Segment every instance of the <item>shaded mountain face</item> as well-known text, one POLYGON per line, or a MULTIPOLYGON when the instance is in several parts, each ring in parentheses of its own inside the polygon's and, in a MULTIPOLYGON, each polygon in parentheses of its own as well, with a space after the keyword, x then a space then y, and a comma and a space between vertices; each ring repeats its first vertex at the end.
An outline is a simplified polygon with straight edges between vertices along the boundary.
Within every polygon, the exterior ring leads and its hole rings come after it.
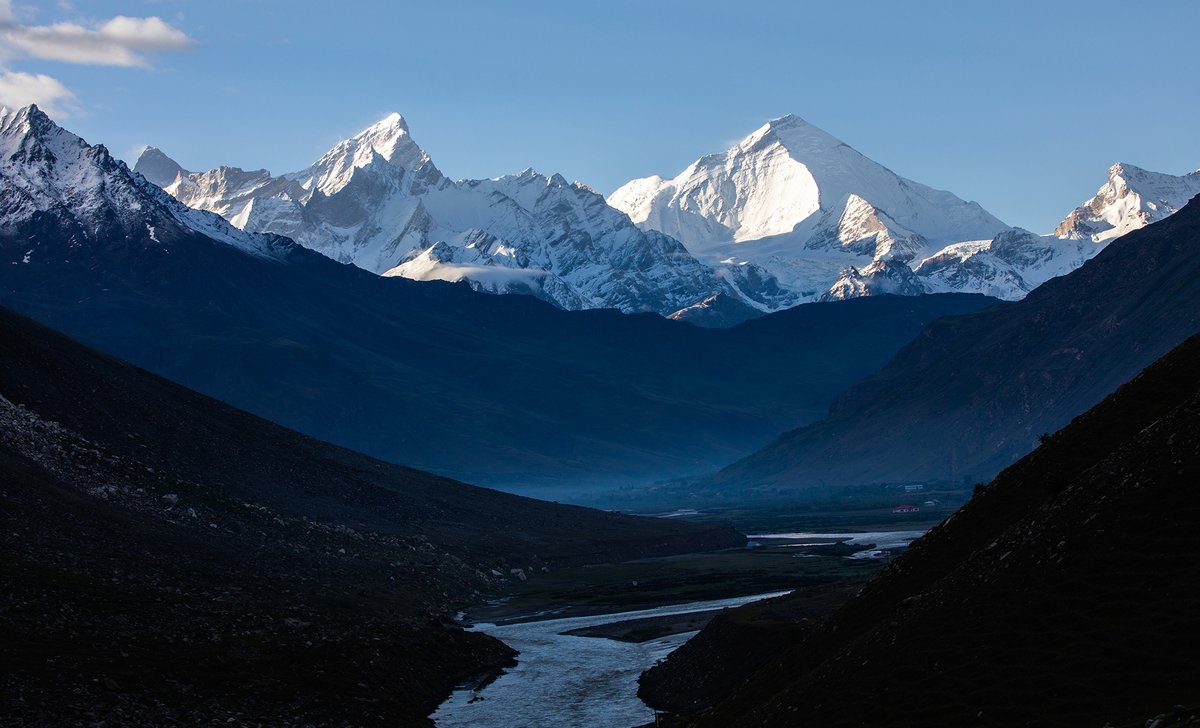
MULTIPOLYGON (((1200 512, 1194 488, 1200 477, 1200 337, 1193 337, 1059 432, 976 494, 964 508, 919 540, 835 614, 817 626, 778 625, 774 642, 769 634, 754 635, 766 654, 762 668, 719 694, 702 696, 704 711, 676 722, 681 725, 719 726, 986 725, 1138 725, 1176 705, 1195 706, 1200 700, 1200 634, 1193 625, 1200 606, 1200 512)), ((707 628, 689 647, 710 659, 681 665, 674 654, 651 683, 688 686, 717 677, 710 673, 745 652, 738 637, 707 628)), ((779 599, 770 609, 781 614, 804 599, 800 594, 779 599)), ((670 701, 670 695, 657 695, 650 702, 670 701)))
POLYGON ((876 374, 859 383, 838 398, 825 420, 782 436, 765 449, 721 471, 710 485, 795 488, 928 479, 950 481, 986 479, 1034 448, 1039 434, 1055 431, 1200 328, 1200 204, 1193 202, 1172 217, 1120 238, 1074 273, 1045 283, 1022 301, 935 322, 876 374))
POLYGON ((481 292, 531 294, 567 310, 614 308, 627 312, 649 311, 667 315, 722 291, 732 295, 731 288, 676 241, 658 232, 640 230, 587 186, 529 170, 495 179, 454 182, 445 177, 412 138, 403 118, 394 113, 350 139, 342 141, 306 170, 275 177, 265 170, 247 171, 227 166, 204 172, 187 172, 157 149, 146 149, 134 169, 189 206, 218 213, 242 230, 282 234, 327 256, 379 274, 421 280, 465 281, 481 292))
POLYGON ((408 724, 422 720, 463 674, 509 661, 512 652, 489 638, 442 626, 455 604, 507 582, 513 569, 536 569, 734 545, 744 540, 727 527, 703 527, 550 504, 491 491, 385 463, 300 435, 84 347, 6 309, 0 309, 0 568, 5 587, 0 593, 0 723, 66 724, 88 714, 120 724, 283 722, 301 714, 313 724, 334 722, 408 724))
POLYGON ((139 156, 135 170, 146 179, 159 187, 165 187, 173 183, 177 178, 191 174, 160 150, 154 147, 146 147, 139 156))
POLYGON ((901 177, 795 115, 772 120, 726 152, 703 157, 669 181, 657 176, 631 181, 609 196, 609 204, 627 213, 643 229, 661 231, 682 241, 699 259, 722 270, 731 265, 729 282, 739 288, 736 266, 754 265, 758 276, 772 279, 782 290, 763 303, 768 310, 811 300, 831 300, 888 293, 973 292, 1017 301, 1048 279, 1071 272, 1100 251, 1110 239, 1170 215, 1200 189, 1197 176, 1173 177, 1118 164, 1110 170, 1110 180, 1096 198, 1071 214, 1050 237, 1007 226, 976 204, 901 177))
POLYGON ((212 213, 191 211, 95 147, 89 147, 36 112, 32 124, 10 126, 2 143, 34 151, 4 157, 0 228, 0 301, 135 364, 308 434, 388 459, 483 483, 529 488, 550 484, 613 484, 709 470, 753 450, 778 432, 819 417, 838 390, 879 366, 928 322, 943 314, 978 309, 989 299, 962 296, 825 304, 754 321, 732 330, 708 331, 653 315, 626 316, 614 311, 566 312, 527 296, 487 296, 460 285, 385 278, 335 262, 280 237, 243 233, 212 213), (61 139, 69 152, 41 152, 44 138, 61 139))

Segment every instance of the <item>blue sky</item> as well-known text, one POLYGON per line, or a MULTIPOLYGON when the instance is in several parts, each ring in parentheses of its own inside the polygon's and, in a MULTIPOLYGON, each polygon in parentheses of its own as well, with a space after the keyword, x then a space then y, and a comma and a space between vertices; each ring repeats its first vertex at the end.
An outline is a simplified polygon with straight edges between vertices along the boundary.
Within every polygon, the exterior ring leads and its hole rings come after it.
POLYGON ((490 177, 530 167, 580 180, 606 193, 630 178, 656 173, 671 177, 701 154, 722 150, 770 118, 795 112, 904 176, 976 200, 1005 221, 1044 233, 1102 183, 1108 166, 1118 160, 1177 175, 1200 167, 1200 58, 1193 35, 1200 24, 1200 2, 1167 0, 1150 5, 1130 2, 698 2, 404 2, 229 0, 81 0, 74 2, 0 0, 0 99, 50 93, 50 104, 66 127, 127 159, 140 144, 158 145, 190 169, 226 164, 284 172, 303 168, 335 142, 395 110, 405 115, 414 137, 450 177, 490 177), (74 35, 71 47, 47 47, 54 32, 34 32, 56 23, 74 35))

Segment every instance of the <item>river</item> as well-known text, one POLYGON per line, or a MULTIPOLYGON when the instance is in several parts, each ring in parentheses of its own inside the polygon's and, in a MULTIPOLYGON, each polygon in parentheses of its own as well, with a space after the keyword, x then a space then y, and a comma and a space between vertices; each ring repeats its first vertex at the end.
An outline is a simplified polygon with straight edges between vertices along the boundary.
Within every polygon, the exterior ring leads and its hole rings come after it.
MULTIPOLYGON (((636 696, 638 675, 687 641, 696 632, 685 632, 634 644, 605 638, 561 634, 583 628, 640 618, 681 614, 733 607, 786 593, 773 593, 681 604, 620 613, 552 619, 501 625, 482 623, 471 628, 497 638, 519 651, 518 664, 481 689, 457 689, 431 717, 439 728, 531 728, 573 726, 593 728, 624 728, 654 722, 654 712, 636 696)), ((753 534, 747 538, 756 544, 799 548, 837 543, 864 547, 847 558, 886 558, 925 533, 921 530, 865 532, 804 532, 753 534)))
POLYGON ((529 728, 573 726, 604 728, 626 728, 654 721, 654 712, 636 696, 638 675, 695 635, 690 631, 635 644, 605 638, 564 635, 566 631, 631 619, 678 614, 731 607, 787 593, 774 593, 690 603, 622 613, 554 619, 503 625, 479 624, 471 629, 492 635, 519 651, 518 663, 481 690, 456 690, 431 717, 439 728, 529 728))

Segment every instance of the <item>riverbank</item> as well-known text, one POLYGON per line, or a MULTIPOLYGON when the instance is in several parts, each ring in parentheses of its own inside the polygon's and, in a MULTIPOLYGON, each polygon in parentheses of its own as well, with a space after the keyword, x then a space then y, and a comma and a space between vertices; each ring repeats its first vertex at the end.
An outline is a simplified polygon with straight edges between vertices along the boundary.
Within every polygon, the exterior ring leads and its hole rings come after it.
POLYGON ((817 589, 845 581, 863 582, 878 570, 880 563, 844 558, 852 552, 869 547, 870 543, 848 549, 796 545, 784 539, 777 543, 761 543, 758 547, 635 560, 612 564, 554 569, 529 575, 526 581, 511 583, 504 594, 464 610, 462 619, 468 623, 511 624, 539 620, 649 609, 660 606, 796 589, 817 589))
POLYGON ((826 615, 853 595, 886 563, 886 558, 861 558, 865 555, 901 549, 922 530, 873 530, 861 532, 844 530, 833 533, 799 531, 757 534, 746 548, 628 561, 623 563, 540 571, 510 585, 507 594, 466 610, 460 616, 472 631, 495 637, 518 652, 516 666, 461 686, 431 717, 440 726, 577 725, 636 725, 654 720, 654 713, 636 696, 640 674, 668 656, 713 620, 723 618, 729 607, 760 601, 769 615, 773 597, 791 592, 813 619, 826 615))
POLYGON ((696 612, 621 620, 567 631, 562 634, 589 637, 604 638, 627 642, 640 643, 666 636, 687 632, 697 632, 707 625, 721 610, 715 609, 696 612))
POLYGON ((553 726, 564 725, 631 726, 653 721, 654 713, 637 696, 637 681, 641 673, 682 645, 695 631, 683 631, 636 642, 580 636, 579 632, 612 624, 652 620, 686 619, 690 615, 711 615, 758 600, 781 596, 787 591, 654 607, 644 610, 503 624, 480 623, 471 629, 500 640, 518 651, 517 664, 486 684, 466 686, 457 691, 430 716, 440 728, 506 728, 510 726, 553 726))

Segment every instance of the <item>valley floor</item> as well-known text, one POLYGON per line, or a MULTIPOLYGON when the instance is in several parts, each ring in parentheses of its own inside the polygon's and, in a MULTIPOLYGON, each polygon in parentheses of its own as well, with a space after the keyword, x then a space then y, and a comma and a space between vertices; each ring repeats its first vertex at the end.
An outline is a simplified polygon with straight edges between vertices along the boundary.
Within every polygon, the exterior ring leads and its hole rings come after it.
MULTIPOLYGON (((891 524, 866 523, 877 530, 858 533, 795 532, 754 538, 747 547, 539 572, 513 584, 503 595, 466 610, 460 617, 476 625, 471 629, 497 638, 518 651, 516 666, 465 684, 431 716, 439 726, 568 725, 632 725, 652 721, 655 713, 638 698, 639 674, 677 649, 715 618, 733 607, 760 600, 768 611, 774 598, 792 593, 789 620, 820 619, 854 595, 889 559, 925 530, 925 525, 894 517, 891 524), (880 550, 887 544, 895 551, 880 550)), ((780 520, 793 529, 803 528, 811 519, 780 520)))

